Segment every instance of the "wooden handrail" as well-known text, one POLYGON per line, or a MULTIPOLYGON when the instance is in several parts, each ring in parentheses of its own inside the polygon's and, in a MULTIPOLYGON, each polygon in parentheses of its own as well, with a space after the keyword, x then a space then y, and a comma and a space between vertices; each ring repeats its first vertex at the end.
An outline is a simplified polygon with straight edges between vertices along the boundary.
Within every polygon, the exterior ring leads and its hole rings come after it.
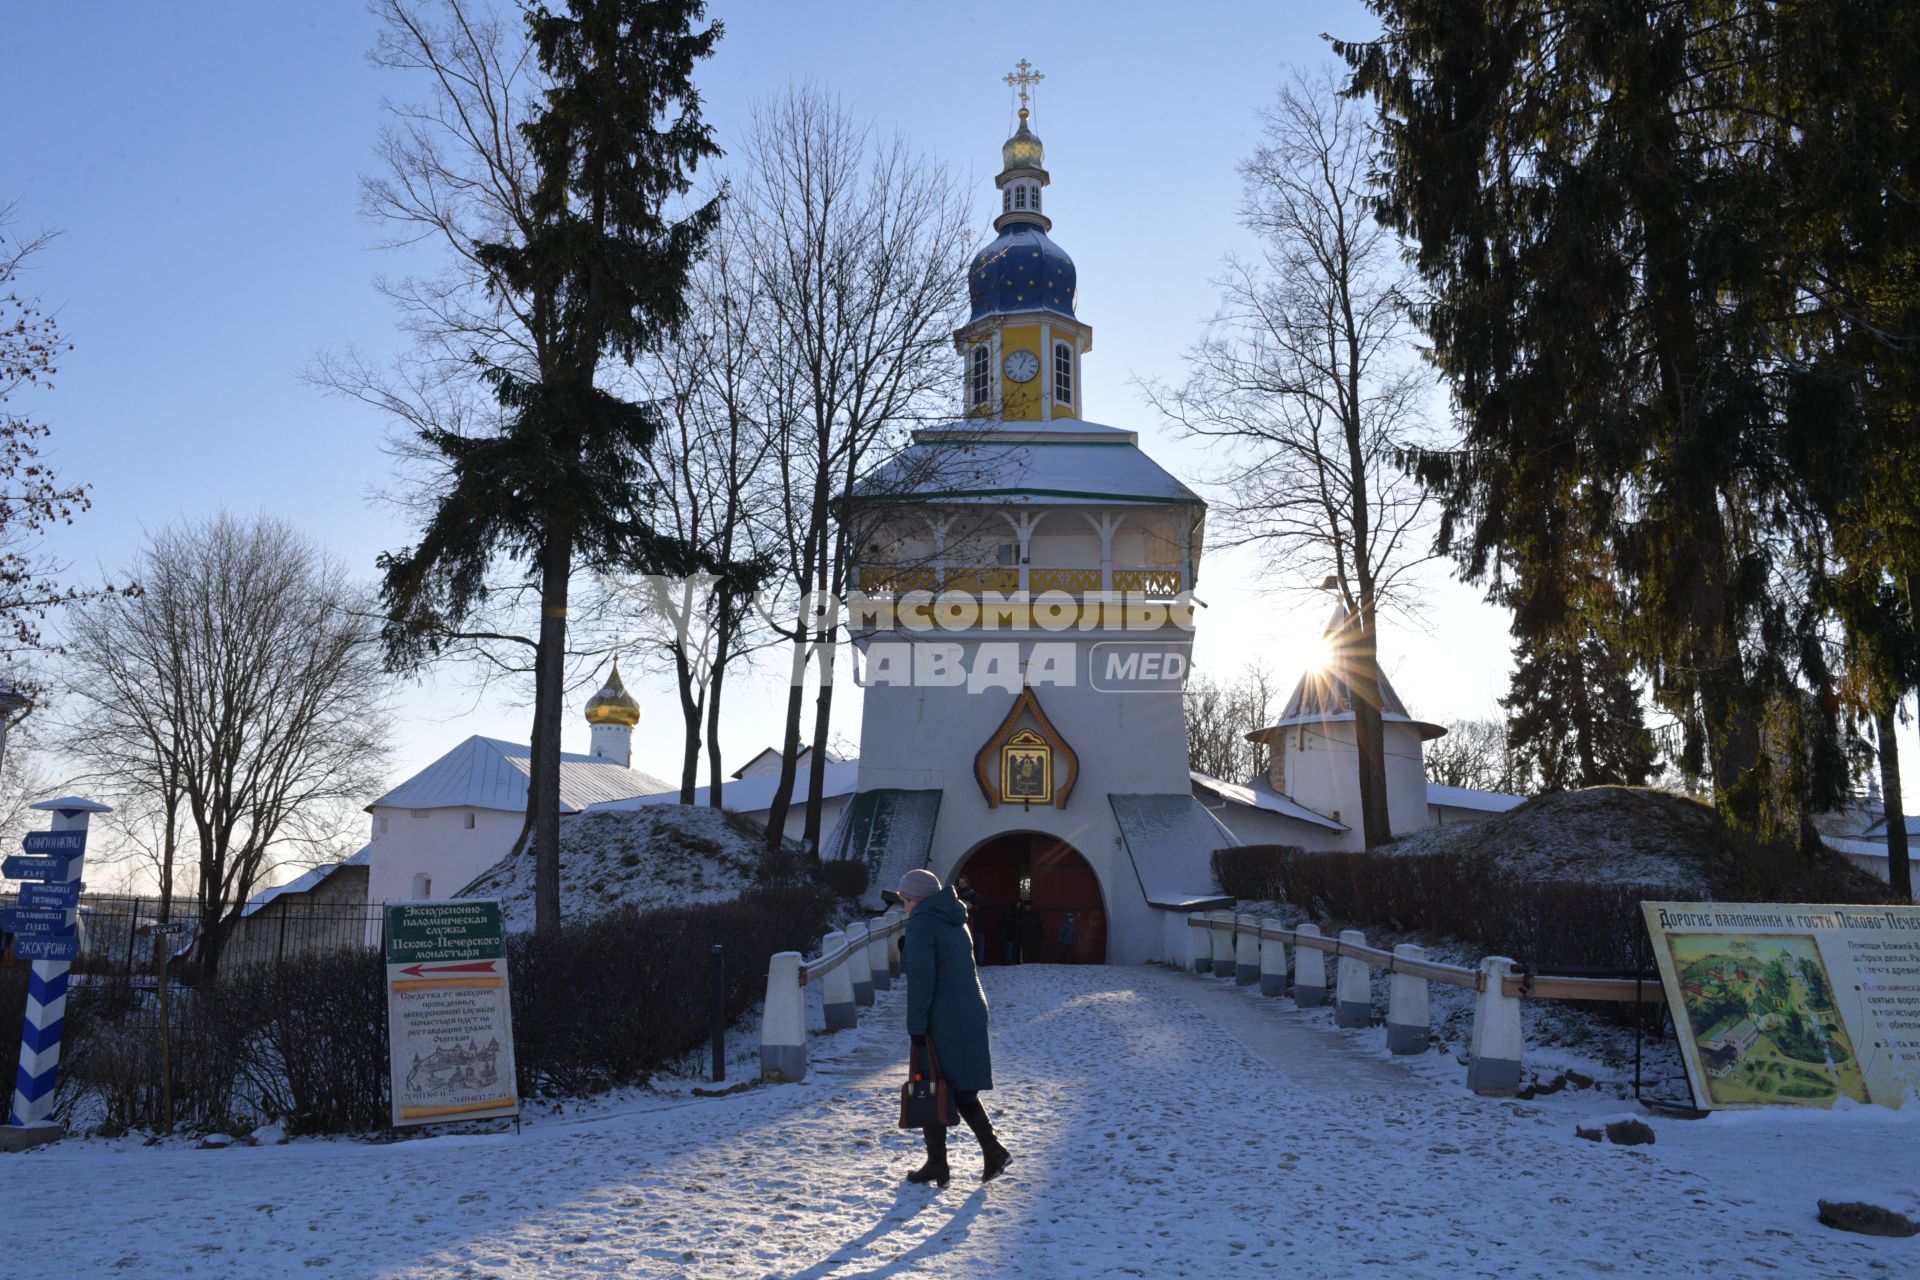
POLYGON ((1503 993, 1511 997, 1521 998, 1654 1004, 1665 1004, 1665 989, 1659 980, 1608 979, 1508 974, 1503 981, 1503 993))
MULTIPOLYGON (((1337 937, 1261 927, 1253 931, 1261 938, 1334 956, 1358 958, 1373 968, 1473 990, 1484 990, 1482 973, 1476 968, 1406 958, 1376 947, 1344 943, 1337 937)), ((1503 994, 1517 998, 1658 1004, 1665 1003, 1665 991, 1657 980, 1647 980, 1528 976, 1509 974, 1503 982, 1503 994)), ((1235 925, 1201 916, 1188 916, 1189 927, 1237 933, 1235 925)))

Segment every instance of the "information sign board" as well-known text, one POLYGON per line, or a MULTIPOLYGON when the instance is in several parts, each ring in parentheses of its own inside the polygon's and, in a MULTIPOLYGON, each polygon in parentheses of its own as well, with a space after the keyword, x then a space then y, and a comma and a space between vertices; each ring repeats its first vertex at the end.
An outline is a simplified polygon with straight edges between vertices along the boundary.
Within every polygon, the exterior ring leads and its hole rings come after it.
POLYGON ((9 879, 44 881, 65 881, 73 859, 65 855, 13 855, 0 860, 0 874, 9 879))
POLYGON ((30 908, 72 910, 77 907, 82 886, 79 881, 68 881, 61 883, 23 883, 19 890, 19 906, 30 908))
POLYGON ((1898 1107, 1910 1089, 1920 1088, 1920 906, 1647 902, 1643 908, 1695 1099, 1707 1109, 1783 1104, 1830 1106, 1840 1097, 1898 1107))
POLYGON ((498 901, 449 900, 386 905, 386 955, 393 1125, 403 1125, 514 1115, 518 1111, 504 928, 498 901))
POLYGON ((24 908, 0 910, 0 931, 18 934, 50 934, 70 931, 74 927, 67 911, 24 908))
POLYGON ((74 857, 84 854, 87 834, 83 828, 57 831, 32 831, 24 835, 22 845, 25 852, 34 855, 59 855, 74 857))
POLYGON ((77 958, 79 953, 79 941, 77 935, 70 933, 63 935, 21 935, 16 937, 14 944, 14 953, 17 959, 41 961, 71 961, 77 958))

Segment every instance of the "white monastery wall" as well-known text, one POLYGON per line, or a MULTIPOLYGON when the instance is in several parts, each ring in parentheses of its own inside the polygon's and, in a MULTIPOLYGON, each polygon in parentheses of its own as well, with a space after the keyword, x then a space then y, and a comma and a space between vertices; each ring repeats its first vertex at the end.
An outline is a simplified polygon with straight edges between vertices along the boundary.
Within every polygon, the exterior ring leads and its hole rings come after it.
POLYGON ((426 898, 448 899, 506 855, 521 832, 524 814, 487 809, 443 808, 419 810, 379 807, 373 811, 372 849, 366 898, 370 904, 426 898), (428 892, 421 892, 420 876, 428 878, 428 892))
POLYGON ((1187 632, 988 634, 914 637, 924 642, 944 640, 962 653, 964 669, 979 669, 982 645, 1017 644, 1020 659, 1032 665, 1035 644, 1071 646, 1074 685, 1034 683, 1033 691, 1052 726, 1078 757, 1079 771, 1065 809, 1052 806, 989 805, 974 775, 976 755, 1006 720, 1018 694, 1004 688, 876 686, 866 689, 858 789, 942 789, 944 793, 930 851, 931 869, 948 881, 966 856, 993 836, 1022 831, 1040 832, 1066 841, 1086 859, 1100 879, 1108 925, 1108 961, 1137 964, 1157 957, 1161 933, 1121 839, 1108 794, 1189 794, 1191 783, 1186 766, 1184 718, 1179 679, 1121 693, 1095 688, 1088 676, 1096 645, 1115 642, 1186 643, 1187 632))
MULTIPOLYGON (((1326 847, 1358 850, 1364 843, 1358 776, 1358 754, 1351 720, 1288 728, 1284 748, 1274 751, 1270 777, 1275 788, 1303 805, 1349 826, 1347 834, 1327 833, 1338 842, 1326 847)), ((1417 730, 1405 722, 1384 723, 1389 821, 1393 834, 1409 833, 1430 824, 1421 742, 1417 730)))

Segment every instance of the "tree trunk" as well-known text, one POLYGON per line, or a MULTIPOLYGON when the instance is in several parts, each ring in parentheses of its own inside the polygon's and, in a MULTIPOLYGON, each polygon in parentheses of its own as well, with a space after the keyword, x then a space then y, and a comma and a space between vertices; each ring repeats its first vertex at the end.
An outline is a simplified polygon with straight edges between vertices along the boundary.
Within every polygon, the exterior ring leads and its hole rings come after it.
POLYGON ((564 532, 550 532, 541 559, 541 615, 536 663, 535 700, 529 798, 534 847, 535 930, 538 937, 553 938, 560 932, 559 775, 567 614, 571 563, 569 541, 564 532))
POLYGON ((721 633, 716 641, 714 663, 710 679, 706 711, 707 717, 706 735, 710 782, 709 787, 709 806, 716 810, 722 809, 724 776, 720 740, 720 711, 726 665, 730 655, 730 646, 727 637, 730 627, 730 618, 723 604, 721 633))
POLYGON ((833 684, 833 666, 835 646, 830 640, 823 640, 818 649, 820 686, 817 693, 804 824, 802 838, 818 858, 820 850, 824 775, 830 731, 833 684))
POLYGON ((806 632, 802 629, 793 643, 793 654, 790 669, 790 685, 781 748, 782 757, 780 777, 769 809, 766 832, 768 853, 776 853, 782 848, 784 829, 790 809, 796 773, 800 739, 807 646, 806 632))
POLYGON ((1348 678, 1354 711, 1358 777, 1362 809, 1362 831, 1365 847, 1371 850, 1391 840, 1391 831, 1384 754, 1384 741, 1376 635, 1371 624, 1372 605, 1364 601, 1349 648, 1348 678))
POLYGON ((1903 811, 1896 733, 1897 729, 1896 703, 1889 701, 1884 710, 1875 714, 1875 724, 1887 836, 1889 883, 1902 900, 1911 900, 1913 896, 1907 831, 1903 811))
POLYGON ((688 661, 683 642, 674 652, 679 703, 683 719, 683 760, 679 800, 681 805, 692 805, 694 801, 701 744, 704 707, 693 695, 694 680, 692 664, 688 661))

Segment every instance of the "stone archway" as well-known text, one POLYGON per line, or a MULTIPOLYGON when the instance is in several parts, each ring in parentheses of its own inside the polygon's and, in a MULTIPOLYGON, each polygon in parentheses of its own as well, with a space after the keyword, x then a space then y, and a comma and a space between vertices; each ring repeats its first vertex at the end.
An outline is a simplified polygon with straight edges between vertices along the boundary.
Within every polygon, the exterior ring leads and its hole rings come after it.
POLYGON ((1006 833, 983 842, 958 865, 953 879, 966 878, 980 901, 974 915, 983 963, 1105 963, 1108 926, 1099 877, 1085 858, 1066 841, 1039 832, 1006 833), (1078 939, 1069 946, 1061 936, 1070 916, 1078 939), (1017 902, 1024 905, 1017 917, 1009 913, 1017 902))

